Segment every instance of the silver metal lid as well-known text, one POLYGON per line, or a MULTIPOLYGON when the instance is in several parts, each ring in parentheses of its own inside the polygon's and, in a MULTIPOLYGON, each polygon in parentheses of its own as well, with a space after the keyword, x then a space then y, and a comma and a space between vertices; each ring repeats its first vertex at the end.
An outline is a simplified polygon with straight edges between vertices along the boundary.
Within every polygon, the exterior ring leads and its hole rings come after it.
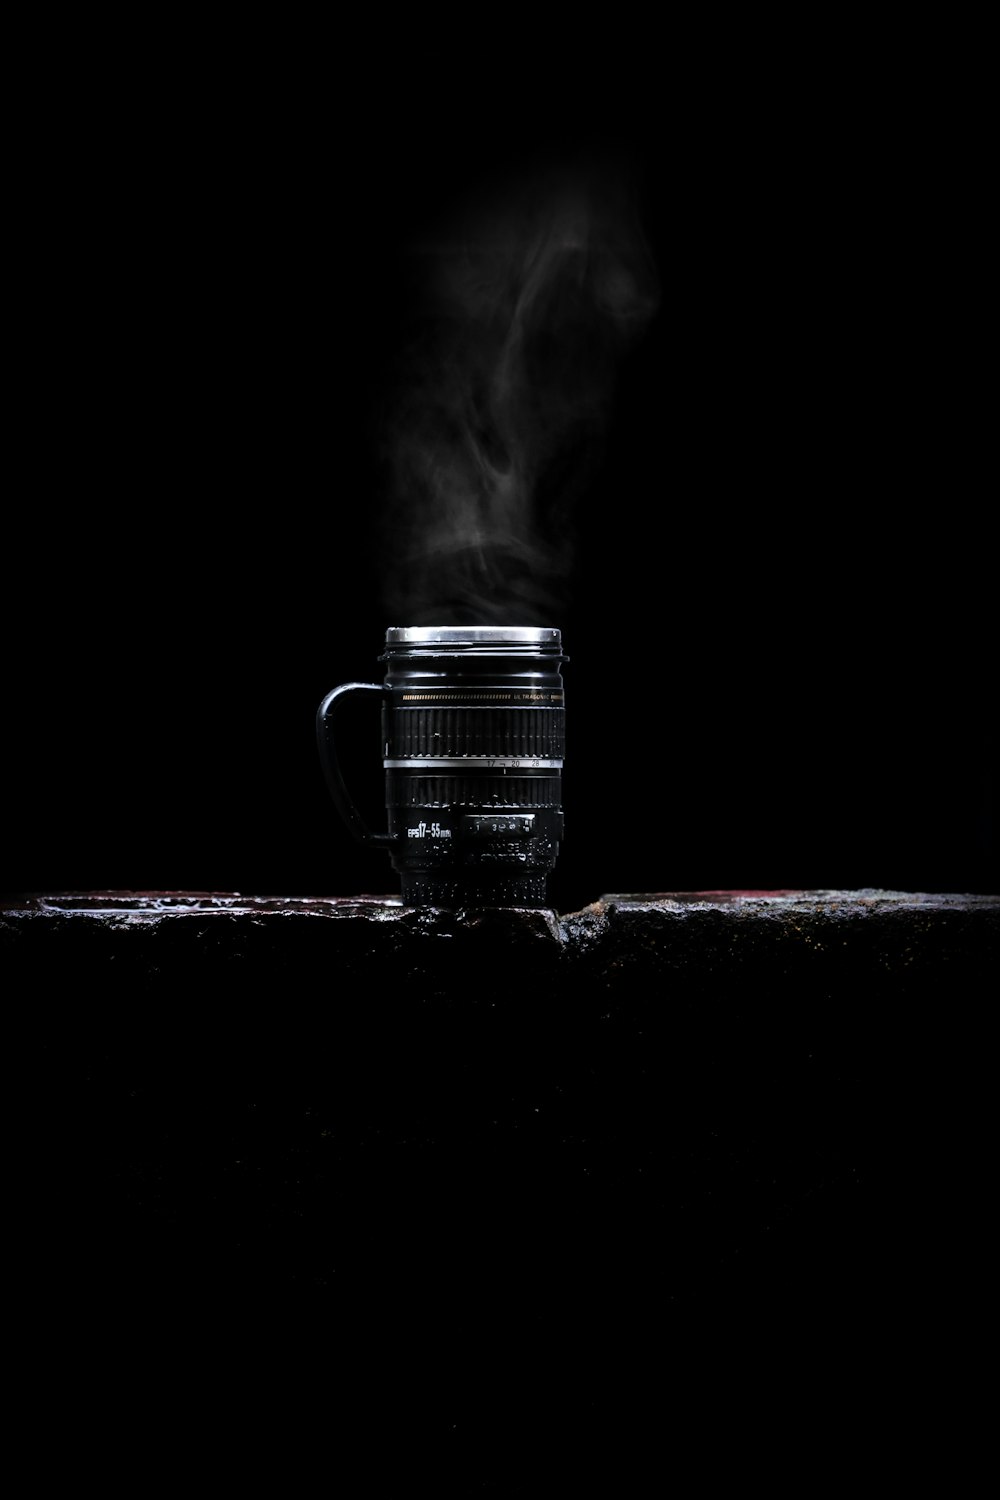
POLYGON ((447 626, 443 627, 389 627, 386 632, 386 644, 462 645, 489 644, 533 645, 561 645, 561 630, 552 627, 447 626))

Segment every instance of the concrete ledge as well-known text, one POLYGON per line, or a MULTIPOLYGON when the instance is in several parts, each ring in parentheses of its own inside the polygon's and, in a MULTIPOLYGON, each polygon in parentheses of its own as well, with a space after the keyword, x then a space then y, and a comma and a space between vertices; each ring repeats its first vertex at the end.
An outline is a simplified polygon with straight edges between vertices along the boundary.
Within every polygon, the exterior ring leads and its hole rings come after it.
POLYGON ((38 1186, 39 1266, 49 1298, 99 1300, 107 1316, 149 1317, 151 1307, 285 1306, 291 1298, 331 1311, 348 1340, 429 1341, 483 1374, 481 1350, 517 1345, 563 1372, 646 1368, 639 1352, 684 1311, 704 1319, 764 1308, 772 1324, 868 1319, 909 1294, 903 1271, 927 1217, 927 1191, 902 1189, 919 1160, 898 1084, 914 1041, 935 1045, 947 1015, 976 1015, 996 990, 1000 905, 998 897, 864 892, 610 894, 582 911, 408 911, 386 898, 284 900, 211 893, 103 893, 33 896, 0 909, 0 973, 8 1006, 29 1017, 34 1094, 33 1169, 38 1186))
POLYGON ((117 962, 135 963, 139 973, 147 960, 160 973, 164 962, 208 961, 219 956, 264 958, 278 946, 284 954, 312 958, 322 943, 344 975, 371 961, 404 965, 415 955, 444 974, 489 946, 494 961, 531 956, 533 963, 561 962, 594 974, 612 964, 620 978, 630 972, 713 973, 759 961, 808 967, 832 980, 846 965, 889 969, 898 984, 916 977, 923 964, 959 963, 971 973, 977 957, 995 954, 1000 897, 875 891, 608 894, 581 911, 563 916, 541 909, 490 909, 450 912, 404 908, 390 897, 322 898, 273 898, 224 893, 73 893, 30 896, 0 905, 0 959, 32 954, 32 962, 55 963, 61 950, 96 960, 113 952, 117 962))

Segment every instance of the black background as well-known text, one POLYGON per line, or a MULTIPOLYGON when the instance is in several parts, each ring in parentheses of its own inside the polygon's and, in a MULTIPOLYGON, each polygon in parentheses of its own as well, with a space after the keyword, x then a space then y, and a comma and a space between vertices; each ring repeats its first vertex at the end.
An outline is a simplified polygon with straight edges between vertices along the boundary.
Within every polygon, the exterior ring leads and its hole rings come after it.
MULTIPOLYGON (((948 240, 949 180, 934 89, 872 46, 834 57, 804 41, 795 62, 732 36, 657 51, 629 44, 395 48, 391 56, 215 44, 137 49, 127 66, 64 49, 37 62, 27 274, 17 293, 31 329, 14 413, 27 451, 5 524, 6 823, 2 880, 7 889, 173 888, 340 895, 396 890, 385 856, 356 848, 330 806, 315 756, 313 712, 334 683, 375 679, 387 617, 380 596, 378 411, 412 308, 412 240, 484 182, 612 150, 635 183, 663 293, 657 319, 621 368, 606 448, 579 503, 573 599, 559 624, 568 653, 567 839, 550 891, 562 911, 614 890, 804 887, 994 889, 988 554, 973 452, 978 416, 947 346, 952 288, 936 252, 948 240)), ((374 821, 381 801, 378 729, 358 705, 352 778, 374 821)))
MULTIPOLYGON (((636 183, 663 291, 658 317, 621 369, 604 458, 580 501, 574 597, 559 624, 568 652, 567 842, 549 890, 562 911, 611 891, 808 886, 996 891, 993 562, 982 454, 986 415, 973 267, 980 183, 959 171, 966 143, 983 137, 970 38, 949 55, 938 35, 740 34, 711 15, 701 36, 618 34, 609 16, 592 42, 500 33, 409 45, 386 19, 381 38, 252 35, 245 16, 222 37, 66 21, 12 63, 25 92, 8 145, 28 189, 12 233, 25 252, 8 296, 26 331, 9 410, 15 443, 2 526, 4 816, 0 876, 4 890, 206 888, 272 894, 393 892, 388 861, 354 846, 330 806, 315 755, 314 709, 334 683, 376 679, 387 620, 380 599, 378 410, 412 307, 411 242, 471 189, 550 160, 615 151, 636 183)), ((221 1419, 241 1375, 267 1399, 315 1359, 355 1385, 354 1406, 316 1384, 297 1405, 295 1441, 322 1432, 334 1473, 360 1407, 390 1450, 406 1414, 450 1441, 469 1409, 486 1408, 490 1458, 570 1404, 575 1458, 589 1465, 602 1411, 621 1403, 619 1462, 641 1430, 675 1436, 647 1366, 679 1385, 713 1430, 703 1453, 746 1453, 717 1394, 728 1374, 772 1472, 807 1416, 830 1427, 808 1456, 827 1465, 869 1421, 893 1443, 892 1397, 911 1423, 892 1453, 927 1454, 911 1425, 933 1391, 928 1432, 942 1431, 940 1389, 926 1362, 968 1276, 968 1243, 950 1185, 970 1147, 927 1149, 915 1122, 942 1133, 947 1079, 935 970, 901 1010, 881 992, 833 1010, 848 1060, 833 1081, 853 1113, 844 1174, 815 1193, 808 1161, 778 1246, 745 1254, 761 1200, 753 1162, 728 1178, 728 1142, 709 1147, 720 1222, 746 1192, 747 1218, 725 1242, 729 1296, 717 1325, 710 1271, 690 1295, 707 1373, 701 1377, 646 1293, 674 1295, 658 1261, 663 1230, 637 1233, 660 1192, 610 1171, 562 1294, 573 1339, 547 1353, 547 1288, 532 1291, 509 1330, 478 1267, 501 1264, 490 1239, 450 1293, 451 1331, 468 1326, 468 1356, 442 1343, 439 1309, 406 1256, 362 1264, 367 1243, 396 1213, 386 1183, 417 1191, 389 1149, 365 1175, 364 1129, 423 1102, 442 1111, 467 1076, 478 1093, 455 1133, 482 1202, 504 1177, 521 1231, 520 1169, 552 1225, 562 1201, 530 1147, 482 1162, 465 1120, 484 1110, 491 1077, 545 1075, 545 1048, 522 1047, 516 1010, 485 1079, 450 1066, 462 1049, 448 1030, 425 1079, 402 1030, 378 1041, 379 1006, 328 1005, 344 981, 325 969, 315 994, 280 995, 215 977, 210 963, 188 996, 133 995, 125 975, 104 1004, 30 974, 32 1094, 22 1121, 37 1198, 24 1222, 43 1252, 12 1293, 27 1303, 48 1451, 67 1442, 72 1407, 105 1466, 149 1423, 165 1421, 140 1460, 158 1465, 202 1427, 257 1465, 275 1420, 221 1419), (309 1235, 321 1246, 333 1223, 358 1274, 294 1303, 309 1235), (776 1335, 794 1330, 806 1346, 771 1380, 776 1335), (345 1126, 321 1140, 312 1095, 345 1126), (266 1339, 270 1320, 291 1330, 292 1354, 266 1339), (914 1036, 935 1048, 910 1068, 903 1050, 914 1036), (240 1338, 218 1321, 229 1287, 240 1338), (354 1220, 326 1185, 345 1182, 354 1220)), ((818 1118, 826 1106, 793 1050, 808 1006, 771 1048, 763 1031, 728 1120, 740 1151, 761 1119, 758 1079, 785 1076, 818 1118)), ((635 1098, 656 1101, 647 1147, 656 1153, 660 1097, 630 1055, 593 1120, 640 1119, 635 1098)), ((380 800, 379 733, 359 702, 351 774, 374 816, 380 800)), ((774 1124, 784 1163, 816 1145, 796 1113, 774 1124)), ((576 1231, 523 1243, 527 1277, 576 1231)), ((743 1062, 727 1016, 725 1045, 738 1073, 743 1062)), ((450 1158, 441 1154, 439 1199, 451 1193, 450 1158)), ((622 1054, 601 1040, 601 1079, 622 1054)))

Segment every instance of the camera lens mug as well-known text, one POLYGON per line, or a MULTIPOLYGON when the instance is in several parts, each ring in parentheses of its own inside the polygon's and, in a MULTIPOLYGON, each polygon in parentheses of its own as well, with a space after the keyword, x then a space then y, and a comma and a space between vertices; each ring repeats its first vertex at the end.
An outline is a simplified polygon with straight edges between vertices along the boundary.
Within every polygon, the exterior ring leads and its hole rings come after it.
POLYGON ((561 631, 552 627, 389 627, 382 657, 387 669, 382 684, 350 682, 335 688, 325 696, 317 712, 317 739, 321 762, 336 809, 361 844, 385 847, 401 880, 404 906, 545 906, 547 875, 554 867, 563 830, 561 787, 565 732, 561 631), (352 691, 380 694, 387 832, 369 829, 346 788, 336 751, 333 705, 352 691))

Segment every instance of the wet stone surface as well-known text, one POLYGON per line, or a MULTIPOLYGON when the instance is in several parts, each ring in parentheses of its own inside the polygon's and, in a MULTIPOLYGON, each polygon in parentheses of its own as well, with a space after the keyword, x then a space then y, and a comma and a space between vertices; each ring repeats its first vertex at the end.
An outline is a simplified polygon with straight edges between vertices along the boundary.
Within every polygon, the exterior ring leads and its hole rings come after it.
POLYGON ((915 1042, 933 1054, 944 1018, 976 1015, 996 989, 1000 901, 996 897, 870 892, 610 894, 581 911, 407 911, 388 898, 289 899, 189 893, 96 893, 28 898, 0 909, 0 976, 8 1006, 28 1017, 32 1172, 37 1195, 38 1274, 52 1305, 100 1305, 107 1320, 151 1317, 154 1310, 278 1309, 299 1302, 336 1320, 339 1340, 363 1361, 377 1348, 432 1347, 454 1372, 451 1400, 519 1360, 520 1381, 559 1378, 562 1390, 639 1402, 640 1353, 684 1314, 708 1320, 765 1307, 771 1320, 826 1329, 882 1311, 927 1217, 926 1195, 901 1188, 920 1168, 897 1082, 915 1042))
POLYGON ((387 1015, 424 1006, 432 994, 473 1010, 500 1004, 515 1014, 521 1006, 560 1005, 572 988, 576 1003, 609 985, 638 990, 657 1013, 692 993, 728 994, 767 1016, 767 991, 811 1001, 841 993, 845 1004, 855 1004, 855 990, 885 1002, 953 980, 974 988, 994 954, 1000 901, 998 897, 869 891, 825 892, 710 892, 607 895, 578 912, 561 916, 547 909, 411 910, 390 897, 272 898, 223 893, 87 893, 28 897, 0 908, 0 964, 34 984, 98 986, 99 995, 137 998, 146 991, 248 1003, 272 982, 296 1005, 318 1002, 324 993, 334 1014, 350 1003, 377 1006, 387 1015), (753 1000, 747 987, 758 983, 766 988, 753 1000))

